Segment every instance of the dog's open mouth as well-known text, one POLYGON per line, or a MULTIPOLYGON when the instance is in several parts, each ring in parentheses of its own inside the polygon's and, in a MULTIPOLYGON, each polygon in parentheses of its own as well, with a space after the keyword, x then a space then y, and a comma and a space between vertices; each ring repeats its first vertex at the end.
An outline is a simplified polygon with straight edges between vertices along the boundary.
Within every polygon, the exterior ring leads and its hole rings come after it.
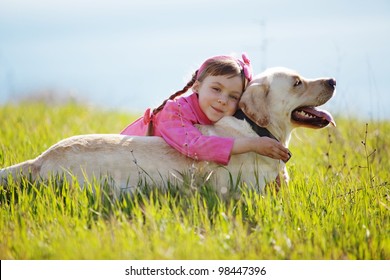
POLYGON ((333 126, 337 126, 336 125, 331 114, 325 110, 321 110, 315 107, 302 107, 295 109, 292 113, 291 117, 294 122, 300 125, 305 126, 312 128, 321 128, 326 127, 330 122, 333 126))

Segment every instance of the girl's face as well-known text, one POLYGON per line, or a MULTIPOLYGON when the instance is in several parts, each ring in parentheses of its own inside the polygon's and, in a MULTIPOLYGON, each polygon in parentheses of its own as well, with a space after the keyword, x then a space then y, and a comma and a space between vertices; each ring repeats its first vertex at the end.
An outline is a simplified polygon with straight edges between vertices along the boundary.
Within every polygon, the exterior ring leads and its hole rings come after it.
POLYGON ((200 107, 211 122, 216 122, 225 116, 230 116, 234 114, 237 109, 238 103, 242 93, 242 80, 240 76, 231 77, 225 76, 207 76, 202 82, 196 81, 193 86, 193 90, 198 93, 200 107))

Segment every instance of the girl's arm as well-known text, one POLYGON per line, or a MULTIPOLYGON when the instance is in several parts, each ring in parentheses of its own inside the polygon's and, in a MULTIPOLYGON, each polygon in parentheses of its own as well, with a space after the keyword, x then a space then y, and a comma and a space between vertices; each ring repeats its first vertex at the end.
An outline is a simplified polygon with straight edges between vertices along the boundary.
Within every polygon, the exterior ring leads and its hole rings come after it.
POLYGON ((290 153, 288 149, 284 147, 284 146, 274 139, 267 137, 245 137, 241 138, 237 138, 235 139, 231 153, 231 155, 244 153, 249 152, 253 152, 275 159, 282 160, 286 162, 290 157, 290 153))
POLYGON ((197 116, 189 105, 183 102, 178 101, 176 102, 169 102, 165 105, 164 110, 160 111, 156 116, 155 127, 155 132, 157 136, 161 136, 169 145, 188 157, 198 160, 212 161, 223 165, 227 165, 230 159, 232 147, 234 143, 234 139, 230 138, 215 136, 204 136, 194 125, 199 123, 197 116))

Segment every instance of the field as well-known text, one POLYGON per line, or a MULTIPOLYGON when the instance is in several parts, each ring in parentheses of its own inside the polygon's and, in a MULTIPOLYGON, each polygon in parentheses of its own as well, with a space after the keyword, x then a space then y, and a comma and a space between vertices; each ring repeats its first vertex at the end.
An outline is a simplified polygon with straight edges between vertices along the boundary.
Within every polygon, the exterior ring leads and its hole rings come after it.
MULTIPOLYGON (((93 194, 90 186, 82 189, 74 186, 69 182, 54 179, 44 184, 31 184, 27 180, 5 187, 0 185, 0 259, 180 259, 338 259, 390 259, 390 122, 362 121, 334 116, 338 126, 319 130, 297 129, 290 146, 293 156, 288 165, 291 181, 278 192, 257 193, 246 189, 244 184, 228 198, 220 198, 206 183, 194 189, 186 185, 174 186, 167 192, 155 190, 146 186, 136 197, 125 196, 116 201, 112 199, 105 186, 96 186, 97 192, 93 194)), ((103 111, 72 103, 59 106, 49 106, 41 103, 6 105, 0 107, 0 168, 35 157, 54 143, 68 136, 91 133, 117 133, 135 117, 124 113, 103 111)))

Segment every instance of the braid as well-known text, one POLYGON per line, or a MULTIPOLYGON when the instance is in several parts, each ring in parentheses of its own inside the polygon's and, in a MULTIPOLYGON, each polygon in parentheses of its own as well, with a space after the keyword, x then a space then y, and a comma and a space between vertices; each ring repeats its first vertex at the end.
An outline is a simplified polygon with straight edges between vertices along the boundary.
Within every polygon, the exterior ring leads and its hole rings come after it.
MULTIPOLYGON (((153 110, 152 113, 152 117, 154 114, 154 116, 163 109, 165 105, 169 100, 173 100, 177 97, 183 94, 188 91, 188 89, 192 87, 197 79, 198 69, 192 76, 191 80, 189 81, 183 89, 178 91, 171 95, 168 99, 164 100, 162 104, 158 107, 153 110)), ((154 135, 153 128, 153 118, 151 118, 149 122, 147 131, 146 135, 149 136, 150 136, 154 135)))
POLYGON ((183 89, 178 91, 173 94, 167 99, 158 107, 153 110, 153 114, 155 115, 164 108, 165 104, 170 100, 173 100, 177 97, 183 94, 188 91, 188 89, 192 87, 196 80, 198 71, 196 71, 192 76, 192 78, 186 85, 183 89))

